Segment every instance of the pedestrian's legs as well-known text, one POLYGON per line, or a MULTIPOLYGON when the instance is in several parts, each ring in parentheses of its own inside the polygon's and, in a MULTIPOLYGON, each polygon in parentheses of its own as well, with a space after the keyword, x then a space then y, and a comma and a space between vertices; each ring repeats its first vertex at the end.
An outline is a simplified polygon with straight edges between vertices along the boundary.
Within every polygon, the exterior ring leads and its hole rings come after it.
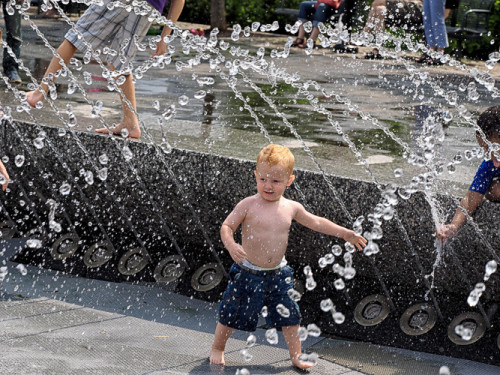
MULTIPOLYGON (((44 78, 52 74, 54 81, 55 79, 55 74, 58 70, 62 68, 60 62, 61 58, 66 66, 67 66, 71 58, 75 53, 77 49, 72 43, 65 39, 62 43, 57 50, 57 56, 54 55, 45 73, 44 78)), ((44 99, 44 94, 39 90, 27 92, 27 100, 29 104, 33 107, 35 107, 36 103, 44 99)), ((47 93, 49 89, 48 85, 42 82, 40 85, 42 90, 47 93)))
MULTIPOLYGON (((10 15, 7 10, 7 0, 2 0, 2 5, 5 23, 7 45, 11 48, 16 58, 19 59, 20 55, 22 39, 21 32, 21 15, 18 9, 14 9, 14 14, 10 15)), ((18 64, 14 58, 14 57, 9 54, 6 48, 4 48, 3 55, 3 69, 10 79, 9 73, 14 71, 17 76, 18 70, 18 64)), ((21 4, 23 3, 18 0, 17 3, 21 4)))
POLYGON ((128 137, 135 138, 140 138, 141 132, 136 114, 134 113, 136 109, 135 86, 133 82, 133 74, 129 74, 124 76, 126 81, 119 87, 121 89, 120 100, 121 100, 123 117, 121 123, 115 126, 110 127, 109 130, 105 128, 96 129, 96 133, 102 133, 106 134, 110 131, 114 134, 122 134, 122 131, 126 131, 128 137))

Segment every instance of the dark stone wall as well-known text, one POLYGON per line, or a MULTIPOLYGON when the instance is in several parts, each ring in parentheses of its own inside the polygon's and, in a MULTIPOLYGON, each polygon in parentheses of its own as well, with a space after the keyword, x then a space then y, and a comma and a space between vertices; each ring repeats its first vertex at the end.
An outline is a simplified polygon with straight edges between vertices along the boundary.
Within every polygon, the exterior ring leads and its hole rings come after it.
MULTIPOLYGON (((220 224, 238 201, 255 192, 254 162, 176 149, 166 150, 144 143, 80 132, 61 132, 60 128, 40 127, 25 123, 15 122, 2 125, 2 150, 9 158, 7 166, 13 181, 3 199, 0 219, 4 228, 12 228, 17 236, 31 236, 42 241, 42 248, 25 248, 14 260, 43 266, 82 276, 129 282, 155 282, 155 267, 168 256, 181 255, 186 269, 181 277, 171 283, 173 290, 207 300, 217 300, 225 287, 226 279, 209 291, 192 288, 191 278, 206 263, 215 263, 223 275, 232 263, 219 238, 220 224), (99 267, 87 267, 84 255, 99 241, 106 241, 109 259, 99 267), (77 235, 77 247, 58 258, 53 256, 55 244, 68 234, 77 235), (140 265, 141 271, 124 273, 119 269, 124 255, 134 249, 143 249, 126 262, 129 268, 140 265), (58 204, 53 213, 61 228, 58 232, 49 225, 50 207, 47 203, 50 198, 58 204), (24 164, 18 168, 14 162, 16 155, 25 155, 24 164), (72 187, 68 195, 62 194, 60 189, 65 181, 72 187), (36 148, 33 141, 43 135, 43 148, 36 148), (123 153, 124 146, 130 149, 133 157, 127 161, 123 153), (98 176, 102 168, 107 168, 107 179, 101 180, 98 176), (109 160, 103 165, 98 158, 105 153, 109 160), (84 177, 92 171, 93 181, 84 177)), ((466 301, 475 284, 483 279, 486 261, 499 258, 499 207, 489 201, 482 205, 475 217, 481 236, 468 224, 444 250, 442 263, 435 271, 434 289, 428 294, 430 279, 424 276, 431 273, 436 257, 434 241, 434 223, 424 194, 418 191, 407 200, 399 199, 396 218, 383 222, 383 238, 377 241, 381 253, 368 257, 360 253, 354 254, 355 279, 346 281, 346 288, 340 292, 335 289, 334 282, 338 277, 330 266, 319 268, 318 259, 329 252, 334 244, 343 245, 343 241, 315 233, 297 224, 292 227, 287 258, 295 270, 298 283, 306 284, 302 267, 310 264, 318 286, 312 291, 305 291, 300 302, 305 322, 316 322, 326 334, 451 355, 499 364, 498 330, 499 318, 496 312, 500 290, 498 273, 492 275, 477 307, 469 307, 466 301), (464 312, 477 312, 485 323, 485 335, 475 343, 456 345, 448 339, 447 327, 455 317, 464 312), (400 329, 400 318, 409 306, 427 302, 439 313, 435 327, 424 335, 409 336, 400 329), (354 321, 356 308, 363 298, 373 294, 384 295, 390 308, 389 316, 378 325, 363 326, 354 321), (346 318, 343 324, 335 324, 330 314, 319 310, 319 302, 330 297, 346 318)), ((287 197, 300 201, 312 212, 347 227, 352 227, 352 219, 371 213, 382 200, 381 191, 373 184, 298 169, 295 184, 286 192, 287 197), (340 206, 339 199, 344 203, 347 213, 340 206), (326 178, 334 188, 337 197, 327 183, 326 178)), ((439 196, 440 204, 451 216, 457 206, 453 197, 439 196)), ((203 274, 209 284, 214 277, 203 274)), ((341 256, 335 262, 345 264, 341 256)))

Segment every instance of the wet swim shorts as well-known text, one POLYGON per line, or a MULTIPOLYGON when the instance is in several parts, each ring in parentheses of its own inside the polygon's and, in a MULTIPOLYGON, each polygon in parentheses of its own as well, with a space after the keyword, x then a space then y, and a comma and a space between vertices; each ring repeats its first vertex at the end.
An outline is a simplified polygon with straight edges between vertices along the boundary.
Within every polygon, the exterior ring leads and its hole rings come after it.
POLYGON ((219 307, 219 322, 225 326, 244 331, 253 331, 257 328, 258 318, 263 306, 267 307, 266 321, 269 328, 277 328, 285 326, 291 326, 300 324, 301 316, 298 304, 290 298, 287 292, 293 287, 293 270, 289 265, 279 269, 268 271, 260 271, 245 269, 235 262, 229 272, 230 280, 219 307), (278 312, 277 308, 281 303, 286 308, 278 312))

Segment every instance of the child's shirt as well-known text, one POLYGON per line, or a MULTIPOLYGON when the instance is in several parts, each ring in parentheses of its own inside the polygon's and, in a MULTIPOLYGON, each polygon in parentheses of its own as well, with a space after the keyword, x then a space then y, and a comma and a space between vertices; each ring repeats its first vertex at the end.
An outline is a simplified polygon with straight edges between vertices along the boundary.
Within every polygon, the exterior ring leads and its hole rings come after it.
POLYGON ((484 195, 486 193, 494 179, 500 177, 500 168, 495 167, 492 160, 487 161, 483 161, 479 167, 477 171, 473 181, 469 188, 469 190, 477 192, 484 195))
POLYGON ((147 0, 150 5, 151 5, 157 10, 161 13, 162 13, 164 8, 168 2, 170 0, 147 0))

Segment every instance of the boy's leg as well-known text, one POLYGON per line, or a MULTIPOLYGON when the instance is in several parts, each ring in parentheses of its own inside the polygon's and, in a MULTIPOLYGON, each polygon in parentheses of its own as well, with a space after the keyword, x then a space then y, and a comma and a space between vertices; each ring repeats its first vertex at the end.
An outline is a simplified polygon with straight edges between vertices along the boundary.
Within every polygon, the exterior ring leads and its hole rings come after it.
MULTIPOLYGON (((58 55, 62 58, 66 65, 68 65, 69 61, 73 56, 77 49, 72 43, 65 39, 59 47, 57 51, 58 55)), ((44 99, 44 95, 40 90, 35 90, 27 93, 27 102, 33 107, 35 107, 36 103, 44 99)), ((62 68, 59 57, 53 56, 53 57, 45 73, 44 78, 51 74, 55 74, 58 70, 62 68)), ((47 93, 49 88, 45 83, 41 83, 41 88, 47 93)))
POLYGON ((226 326, 218 322, 216 329, 214 337, 214 341, 210 353, 210 362, 214 364, 225 364, 224 355, 225 346, 227 341, 231 335, 234 329, 226 326))
MULTIPOLYGON (((132 74, 123 76, 125 77, 125 82, 119 87, 124 95, 120 94, 120 98, 122 106, 123 118, 121 122, 116 126, 108 128, 114 134, 121 134, 122 129, 127 129, 128 133, 128 137, 135 138, 140 138, 141 132, 138 121, 138 119, 134 112, 136 110, 135 87, 132 74), (134 111, 133 112, 128 103, 124 100, 123 95, 130 104, 134 111)), ((101 133, 108 134, 108 129, 104 128, 96 129, 96 133, 101 133)))
POLYGON ((299 325, 295 325, 291 326, 282 327, 282 331, 289 350, 290 357, 293 365, 298 368, 302 369, 306 369, 314 366, 310 363, 302 361, 299 358, 302 353, 301 348, 301 343, 299 339, 298 334, 299 325))

